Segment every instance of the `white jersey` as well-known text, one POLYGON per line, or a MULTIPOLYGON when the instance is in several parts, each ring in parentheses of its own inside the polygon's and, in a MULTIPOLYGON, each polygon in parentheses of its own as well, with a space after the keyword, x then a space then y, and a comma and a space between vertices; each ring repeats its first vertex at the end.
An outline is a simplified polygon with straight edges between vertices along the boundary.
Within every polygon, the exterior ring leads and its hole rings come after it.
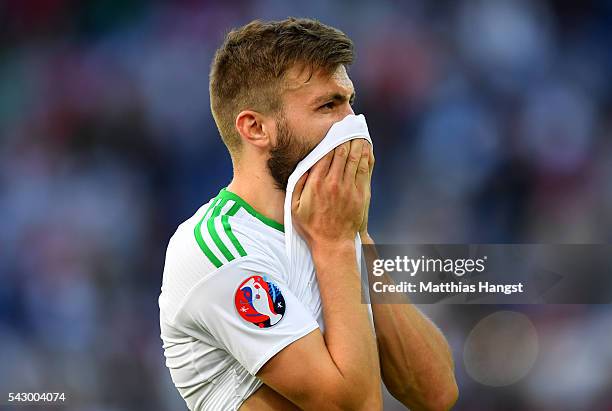
POLYGON ((218 196, 202 207, 190 218, 179 226, 168 245, 161 292, 159 299, 161 336, 166 360, 173 382, 191 410, 236 410, 262 383, 254 374, 272 357, 288 345, 323 325, 321 300, 314 270, 299 272, 289 272, 282 225, 261 215, 237 195, 223 189, 218 196))

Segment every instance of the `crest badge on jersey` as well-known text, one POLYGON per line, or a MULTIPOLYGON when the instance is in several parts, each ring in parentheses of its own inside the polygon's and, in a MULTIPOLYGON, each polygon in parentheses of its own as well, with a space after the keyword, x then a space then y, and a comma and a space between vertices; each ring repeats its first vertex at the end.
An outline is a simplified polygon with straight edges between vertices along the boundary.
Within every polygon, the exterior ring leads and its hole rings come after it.
POLYGON ((285 312, 285 301, 279 287, 270 280, 264 276, 259 275, 255 275, 248 278, 241 283, 235 293, 235 305, 238 313, 243 319, 259 328, 268 328, 273 326, 281 320, 285 312))

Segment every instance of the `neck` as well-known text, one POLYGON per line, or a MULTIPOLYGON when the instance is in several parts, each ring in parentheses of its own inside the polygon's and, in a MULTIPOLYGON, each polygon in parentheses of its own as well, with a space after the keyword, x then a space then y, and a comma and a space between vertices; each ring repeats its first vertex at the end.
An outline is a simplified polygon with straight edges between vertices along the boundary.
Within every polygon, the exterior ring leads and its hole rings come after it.
POLYGON ((242 169, 238 167, 234 167, 234 176, 227 189, 242 198, 261 214, 282 224, 284 220, 284 206, 285 192, 281 190, 277 189, 271 176, 264 170, 242 169))

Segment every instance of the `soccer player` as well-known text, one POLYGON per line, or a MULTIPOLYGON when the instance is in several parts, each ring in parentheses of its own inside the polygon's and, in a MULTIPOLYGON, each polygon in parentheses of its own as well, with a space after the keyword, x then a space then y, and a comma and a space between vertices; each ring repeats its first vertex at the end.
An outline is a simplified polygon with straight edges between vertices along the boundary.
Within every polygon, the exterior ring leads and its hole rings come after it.
POLYGON ((299 161, 322 140, 332 124, 353 113, 351 106, 356 92, 345 68, 353 61, 353 43, 344 33, 311 19, 291 19, 275 22, 255 21, 229 33, 214 57, 210 75, 211 108, 217 125, 232 158, 234 175, 230 184, 177 228, 168 245, 160 299, 160 325, 166 364, 177 388, 191 410, 376 410, 382 408, 381 380, 394 397, 413 410, 447 410, 456 402, 457 393, 450 350, 440 331, 411 304, 372 304, 373 324, 366 304, 361 304, 361 287, 354 239, 358 232, 364 243, 374 243, 368 233, 370 181, 374 160, 369 144, 360 138, 343 144, 319 161, 299 180, 292 198, 294 225, 308 244, 315 268, 312 272, 289 272, 283 233, 283 206, 287 179, 299 161))

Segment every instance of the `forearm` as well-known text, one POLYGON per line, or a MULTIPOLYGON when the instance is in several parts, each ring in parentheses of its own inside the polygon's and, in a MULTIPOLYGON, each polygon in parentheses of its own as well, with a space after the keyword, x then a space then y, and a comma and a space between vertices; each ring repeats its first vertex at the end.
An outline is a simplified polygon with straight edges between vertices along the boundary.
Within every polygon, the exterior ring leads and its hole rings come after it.
POLYGON ((434 325, 427 319, 412 305, 397 305, 373 304, 373 313, 380 353, 381 370, 385 383, 392 394, 414 411, 447 409, 454 403, 456 395, 452 357, 444 338, 434 325))
POLYGON ((370 324, 367 305, 363 304, 361 299, 362 293, 359 273, 357 268, 354 241, 327 247, 313 248, 313 257, 321 294, 325 326, 324 339, 330 355, 346 383, 366 396, 380 396, 380 375, 378 355, 375 334, 370 324))
MULTIPOLYGON (((454 378, 454 366, 451 352, 445 338, 437 327, 403 296, 404 301, 395 301, 395 304, 372 304, 372 308, 380 357, 382 376, 387 387, 394 396, 414 411, 448 409, 456 400, 457 390, 454 378)), ((367 264, 377 257, 374 247, 368 247, 364 253, 367 264)), ((394 281, 386 274, 377 280, 389 284, 394 281)), ((364 244, 374 244, 367 235, 363 240, 364 244)))

